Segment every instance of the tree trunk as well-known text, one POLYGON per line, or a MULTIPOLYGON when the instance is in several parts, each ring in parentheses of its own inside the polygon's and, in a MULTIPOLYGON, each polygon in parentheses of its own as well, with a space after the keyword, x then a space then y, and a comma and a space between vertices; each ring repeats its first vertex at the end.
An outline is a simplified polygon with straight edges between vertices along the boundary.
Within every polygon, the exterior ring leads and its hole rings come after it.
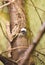
MULTIPOLYGON (((20 46, 23 46, 28 47, 29 46, 28 41, 27 35, 26 32, 28 32, 24 30, 26 30, 26 19, 23 9, 23 4, 22 6, 23 0, 18 1, 20 0, 16 0, 8 6, 9 10, 10 18, 10 27, 11 33, 15 31, 16 31, 16 34, 19 33, 18 35, 11 43, 12 48, 20 46), (18 28, 17 30, 15 29, 18 28), (22 31, 20 30, 23 29, 22 31)), ((12 59, 16 61, 18 60, 19 60, 18 63, 20 63, 21 60, 18 59, 21 59, 22 58, 24 53, 26 49, 22 48, 20 49, 18 49, 14 51, 12 51, 12 59)), ((28 64, 26 60, 26 65, 30 65, 30 61, 28 64)), ((9 1, 10 1, 11 0, 9 0, 9 1)), ((12 65, 13 65, 13 64, 12 63, 12 65)))

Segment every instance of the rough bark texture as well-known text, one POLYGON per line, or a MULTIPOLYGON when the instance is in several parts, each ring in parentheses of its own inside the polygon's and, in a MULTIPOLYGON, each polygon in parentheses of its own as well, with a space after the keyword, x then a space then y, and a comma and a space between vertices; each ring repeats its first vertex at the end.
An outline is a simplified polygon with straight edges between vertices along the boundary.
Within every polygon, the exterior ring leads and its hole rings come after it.
MULTIPOLYGON (((10 25, 9 28, 7 27, 8 30, 7 31, 9 38, 12 38, 10 37, 11 35, 16 34, 17 35, 18 34, 18 36, 15 39, 13 39, 13 41, 11 40, 12 41, 11 43, 11 45, 13 49, 14 47, 18 47, 18 46, 25 46, 28 47, 30 45, 28 44, 28 39, 26 33, 23 34, 23 32, 21 32, 21 30, 22 28, 26 28, 26 18, 25 18, 25 14, 24 13, 22 4, 23 4, 23 0, 21 0, 19 1, 19 0, 16 0, 7 7, 9 8, 9 14, 10 14, 10 25), (9 28, 11 28, 9 29, 9 28)), ((23 48, 23 49, 17 49, 18 50, 12 51, 12 59, 16 61, 20 59, 23 57, 24 52, 27 50, 23 48)), ((26 63, 25 63, 26 65, 30 65, 30 63, 33 61, 31 60, 31 62, 29 61, 29 59, 26 61, 26 63)), ((18 65, 19 65, 21 60, 17 62, 19 63, 18 65)), ((10 0, 7 0, 10 1, 10 0)), ((9 64, 8 65, 9 65, 9 64)), ((12 64, 13 65, 13 64, 12 64)))
MULTIPOLYGON (((15 26, 18 27, 18 32, 20 32, 20 30, 21 28, 26 27, 26 23, 25 23, 25 16, 22 10, 20 7, 17 2, 18 2, 18 0, 17 1, 15 0, 15 2, 10 5, 9 5, 9 10, 10 12, 9 13, 10 13, 10 20, 11 22, 10 23, 11 24, 11 32, 15 26)), ((21 44, 23 45, 25 45, 25 41, 23 42, 23 38, 21 42, 21 38, 19 36, 16 39, 13 40, 13 42, 12 42, 12 47, 14 47, 19 45, 20 46, 21 44), (22 42, 24 43, 22 44, 22 42), (19 40, 20 40, 20 41, 19 40), (20 44, 20 45, 19 44, 20 44)), ((14 55, 12 55, 14 57, 15 56, 15 59, 17 60, 18 56, 16 57, 16 55, 17 55, 16 52, 17 52, 17 50, 13 52, 14 53, 14 55), (16 55, 15 55, 16 54, 16 55)), ((28 45, 26 44, 26 45, 28 45)), ((20 33, 19 34, 20 34, 20 33)), ((26 42, 27 43, 27 42, 26 42)), ((19 54, 18 55, 19 55, 19 54)))

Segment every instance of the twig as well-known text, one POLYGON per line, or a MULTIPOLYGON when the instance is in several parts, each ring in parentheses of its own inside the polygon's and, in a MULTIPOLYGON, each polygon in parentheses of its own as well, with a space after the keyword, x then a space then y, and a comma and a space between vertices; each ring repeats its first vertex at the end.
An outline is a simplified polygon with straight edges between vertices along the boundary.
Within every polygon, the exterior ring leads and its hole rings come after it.
POLYGON ((44 56, 45 56, 45 54, 42 53, 36 50, 33 50, 36 52, 44 56))
POLYGON ((45 62, 38 57, 39 56, 33 55, 38 58, 41 63, 45 64, 45 62))
POLYGON ((32 0, 30 0, 33 5, 33 6, 35 9, 35 10, 37 13, 41 22, 42 25, 43 23, 43 22, 39 14, 39 12, 38 12, 36 7, 32 0))
POLYGON ((10 42, 10 41, 4 31, 0 22, 0 26, 3 33, 6 39, 10 42))
MULTIPOLYGON (((42 9, 36 6, 35 5, 36 8, 42 11, 43 12, 45 12, 45 10, 42 9)), ((24 0, 24 2, 33 7, 34 7, 31 3, 29 3, 24 0)))
POLYGON ((4 7, 9 5, 15 1, 13 0, 5 4, 0 6, 0 9, 4 7))
MULTIPOLYGON (((5 33, 1 24, 0 22, 0 26, 3 33, 5 37, 8 41, 10 44, 11 41, 5 33)), ((16 38, 18 35, 19 34, 15 35, 11 35, 13 36, 13 39, 12 40, 16 38)))
POLYGON ((17 49, 20 49, 25 48, 23 49, 27 48, 26 49, 28 48, 25 46, 18 46, 20 47, 15 47, 5 51, 1 52, 0 54, 3 54, 7 52, 11 51, 11 52, 17 49))
POLYGON ((13 62, 14 65, 18 65, 16 62, 16 61, 10 59, 5 57, 0 54, 0 60, 6 65, 10 64, 9 65, 11 64, 12 65, 13 62))

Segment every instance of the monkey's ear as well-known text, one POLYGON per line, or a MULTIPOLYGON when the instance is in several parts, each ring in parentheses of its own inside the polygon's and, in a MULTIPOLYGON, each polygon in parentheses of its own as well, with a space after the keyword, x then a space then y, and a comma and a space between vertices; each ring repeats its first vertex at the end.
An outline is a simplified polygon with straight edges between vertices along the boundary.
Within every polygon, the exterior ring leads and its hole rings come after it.
POLYGON ((19 65, 17 63, 12 60, 10 60, 10 59, 5 57, 1 55, 0 56, 0 62, 1 60, 4 64, 5 65, 19 65))

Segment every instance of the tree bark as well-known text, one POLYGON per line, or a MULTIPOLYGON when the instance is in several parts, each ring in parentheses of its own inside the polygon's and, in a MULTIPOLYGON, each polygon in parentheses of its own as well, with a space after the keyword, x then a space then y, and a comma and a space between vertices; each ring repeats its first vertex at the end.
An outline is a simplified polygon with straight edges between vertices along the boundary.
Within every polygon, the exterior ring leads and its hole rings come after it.
MULTIPOLYGON (((17 34, 15 35, 19 34, 18 35, 15 39, 11 40, 11 44, 12 48, 15 47, 21 46, 25 46, 28 47, 29 46, 28 41, 27 35, 25 31, 26 30, 22 31, 20 30, 24 28, 25 30, 26 28, 26 19, 25 14, 23 10, 23 4, 22 6, 23 0, 18 1, 20 0, 16 0, 8 6, 9 10, 10 18, 10 25, 8 29, 9 30, 10 30, 8 34, 8 30, 7 33, 10 39, 10 35, 17 34), (9 28, 10 28, 11 29, 9 29, 9 28)), ((22 58, 24 53, 26 50, 27 49, 22 48, 24 49, 18 49, 14 51, 12 51, 12 59, 16 61, 17 61, 17 59, 19 64, 21 60, 18 60, 22 58)), ((30 65, 29 59, 26 63, 26 65, 30 65), (28 62, 28 63, 27 64, 27 62, 28 62)), ((7 0, 9 1, 11 0, 7 0)), ((12 65, 13 65, 13 64, 12 63, 12 65)))

